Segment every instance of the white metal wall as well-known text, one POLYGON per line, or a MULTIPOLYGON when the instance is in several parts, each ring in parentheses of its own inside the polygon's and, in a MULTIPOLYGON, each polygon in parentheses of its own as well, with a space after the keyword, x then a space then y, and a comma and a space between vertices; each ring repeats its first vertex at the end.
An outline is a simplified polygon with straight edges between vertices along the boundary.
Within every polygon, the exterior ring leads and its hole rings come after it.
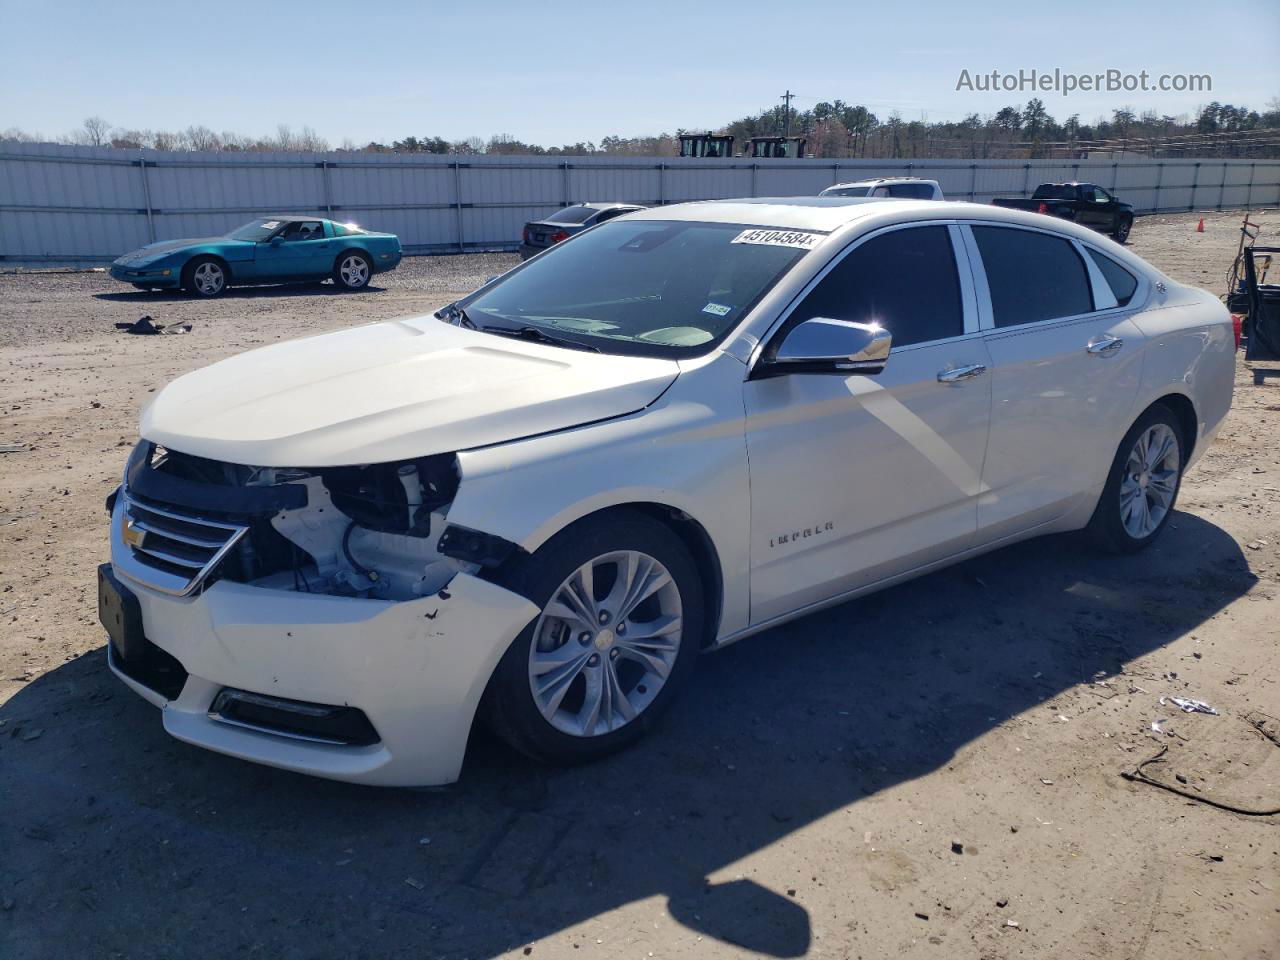
POLYGON ((0 142, 0 260, 69 262, 106 260, 155 240, 220 234, 256 216, 274 213, 316 213, 398 234, 408 252, 506 248, 517 242, 521 225, 572 201, 601 200, 660 204, 712 198, 814 194, 835 182, 881 175, 912 175, 936 178, 949 198, 985 202, 996 196, 1027 196, 1039 182, 1082 179, 1113 189, 1141 213, 1280 206, 1280 160, 959 161, 955 160, 780 160, 661 158, 446 156, 390 154, 175 153, 0 142))

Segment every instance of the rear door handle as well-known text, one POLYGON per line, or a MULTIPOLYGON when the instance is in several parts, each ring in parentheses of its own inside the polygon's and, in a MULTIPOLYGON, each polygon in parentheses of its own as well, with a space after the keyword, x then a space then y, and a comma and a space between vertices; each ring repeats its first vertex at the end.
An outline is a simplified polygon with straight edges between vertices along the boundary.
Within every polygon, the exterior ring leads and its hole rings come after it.
POLYGON ((1108 334, 1103 336, 1097 337, 1090 341, 1086 349, 1089 354, 1097 356, 1108 357, 1113 355, 1121 349, 1124 343, 1123 339, 1108 334))
POLYGON ((985 373, 987 368, 984 364, 971 364, 940 371, 937 375, 938 382, 947 384, 958 383, 977 377, 985 373))

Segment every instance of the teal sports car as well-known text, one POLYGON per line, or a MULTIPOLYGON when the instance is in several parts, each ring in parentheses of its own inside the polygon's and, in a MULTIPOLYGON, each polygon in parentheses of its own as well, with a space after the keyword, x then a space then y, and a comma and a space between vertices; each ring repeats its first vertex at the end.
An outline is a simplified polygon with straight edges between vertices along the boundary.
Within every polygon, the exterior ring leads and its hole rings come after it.
POLYGON ((195 296, 209 298, 222 294, 228 286, 332 280, 340 288, 353 291, 365 288, 374 274, 394 269, 402 259, 401 243, 394 234, 367 231, 353 224, 306 216, 274 216, 257 219, 220 237, 163 241, 147 245, 112 262, 110 276, 144 290, 182 288, 195 296))

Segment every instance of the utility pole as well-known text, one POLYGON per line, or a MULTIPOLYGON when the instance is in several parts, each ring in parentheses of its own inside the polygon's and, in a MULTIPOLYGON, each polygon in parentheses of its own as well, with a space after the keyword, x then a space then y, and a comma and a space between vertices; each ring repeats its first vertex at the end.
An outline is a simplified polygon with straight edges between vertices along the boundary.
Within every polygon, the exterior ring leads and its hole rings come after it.
POLYGON ((784 138, 789 137, 790 109, 790 103, 794 96, 788 89, 780 99, 784 99, 784 130, 783 134, 784 138))

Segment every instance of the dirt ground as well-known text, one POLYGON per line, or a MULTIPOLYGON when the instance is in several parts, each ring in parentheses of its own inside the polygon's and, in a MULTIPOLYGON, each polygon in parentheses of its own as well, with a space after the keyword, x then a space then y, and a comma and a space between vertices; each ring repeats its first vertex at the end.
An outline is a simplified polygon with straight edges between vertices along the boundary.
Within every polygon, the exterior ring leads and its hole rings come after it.
MULTIPOLYGON (((304 778, 207 753, 166 737, 156 711, 108 675, 95 604, 95 566, 108 556, 103 499, 117 482, 142 403, 172 376, 262 343, 436 308, 512 262, 508 254, 411 259, 361 296, 322 287, 234 291, 214 304, 126 291, 100 273, 0 275, 0 441, 23 445, 0 460, 0 957, 433 958, 933 957, 938 958, 1263 958, 1280 956, 1280 818, 1234 815, 1119 776, 1167 746, 1151 775, 1194 794, 1249 808, 1280 806, 1280 750, 1248 722, 1280 712, 1280 380, 1253 387, 1242 360, 1231 420, 1183 487, 1178 513, 1158 546, 1137 558, 1100 557, 1073 536, 1029 542, 779 628, 702 659, 692 687, 647 741, 612 760, 576 770, 545 770, 476 734, 461 783, 438 793, 362 788, 304 778), (132 337, 112 328, 143 315, 195 324, 184 337, 132 337), (1201 698, 1220 715, 1181 714, 1167 696, 1201 698)), ((1140 219, 1132 247, 1176 278, 1221 292, 1238 237, 1239 214, 1205 214, 1206 232, 1193 232, 1199 214, 1140 219)), ((1256 215, 1270 241, 1280 237, 1280 212, 1256 215)))

